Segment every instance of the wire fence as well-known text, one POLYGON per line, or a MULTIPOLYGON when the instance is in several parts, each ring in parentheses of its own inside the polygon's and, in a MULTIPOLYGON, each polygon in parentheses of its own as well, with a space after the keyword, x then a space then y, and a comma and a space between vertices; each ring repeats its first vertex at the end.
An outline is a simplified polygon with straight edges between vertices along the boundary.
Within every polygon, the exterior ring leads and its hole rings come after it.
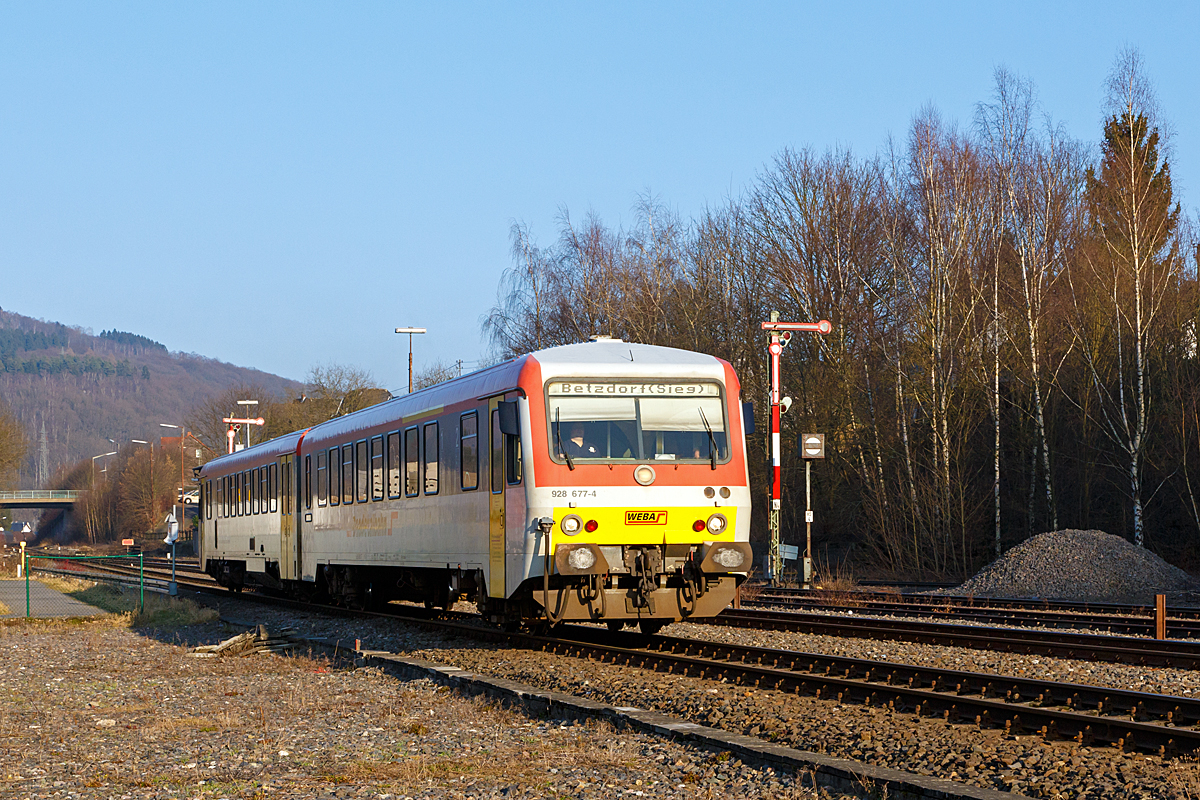
POLYGON ((80 617, 109 613, 115 610, 112 595, 114 591, 126 596, 122 605, 141 611, 145 609, 145 562, 142 553, 126 555, 84 556, 44 555, 22 549, 15 578, 0 579, 0 617, 53 618, 80 617))

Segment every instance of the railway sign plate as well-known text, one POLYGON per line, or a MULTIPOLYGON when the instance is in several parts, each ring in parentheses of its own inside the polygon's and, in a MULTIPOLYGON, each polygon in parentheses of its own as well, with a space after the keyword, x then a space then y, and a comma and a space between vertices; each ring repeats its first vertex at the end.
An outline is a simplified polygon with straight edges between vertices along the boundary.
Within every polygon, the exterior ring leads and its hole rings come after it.
POLYGON ((801 443, 802 457, 810 459, 825 458, 825 438, 824 434, 816 433, 805 433, 801 435, 801 443))

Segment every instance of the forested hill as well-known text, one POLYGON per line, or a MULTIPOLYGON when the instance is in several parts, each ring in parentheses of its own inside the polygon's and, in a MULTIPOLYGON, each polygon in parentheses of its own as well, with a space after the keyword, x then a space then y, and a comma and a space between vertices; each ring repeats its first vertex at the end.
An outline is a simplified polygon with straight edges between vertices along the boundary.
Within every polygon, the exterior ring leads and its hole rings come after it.
POLYGON ((20 486, 31 489, 62 466, 114 449, 108 438, 128 447, 131 439, 151 440, 174 432, 159 427, 159 423, 179 423, 196 404, 235 385, 257 386, 270 393, 285 396, 301 391, 299 382, 192 354, 171 353, 161 344, 139 334, 112 329, 96 335, 81 328, 37 320, 0 309, 0 398, 23 425, 31 447, 20 477, 20 486))

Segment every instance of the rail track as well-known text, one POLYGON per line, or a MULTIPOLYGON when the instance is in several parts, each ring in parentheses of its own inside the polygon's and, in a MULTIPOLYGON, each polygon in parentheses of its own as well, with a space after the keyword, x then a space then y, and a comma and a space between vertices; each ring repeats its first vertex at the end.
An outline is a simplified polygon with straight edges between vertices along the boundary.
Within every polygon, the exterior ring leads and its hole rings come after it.
MULTIPOLYGON (((237 597, 317 613, 397 619, 411 625, 516 647, 700 678, 720 678, 750 686, 886 708, 923 717, 938 717, 950 722, 1000 728, 1011 734, 1025 733, 1168 755, 1200 749, 1200 699, 997 675, 673 637, 611 632, 587 625, 563 625, 547 632, 509 632, 482 625, 474 616, 394 604, 380 611, 361 611, 276 598, 247 591, 237 597)), ((180 573, 178 583, 186 588, 226 595, 232 593, 194 575, 180 573)), ((1138 654, 1144 664, 1158 657, 1180 659, 1180 653, 1155 652, 1162 642, 1148 641, 1138 654)), ((1196 645, 1188 665, 1200 666, 1200 642, 1196 645)), ((996 629, 985 629, 977 636, 994 640, 996 629)), ((945 644, 934 632, 927 641, 945 644)), ((1114 640, 1118 638, 1078 635, 1082 638, 1114 640)), ((1082 646, 1072 657, 1088 657, 1082 646)), ((843 619, 814 614, 837 624, 843 619)), ((722 624, 726 615, 705 622, 722 624)))
POLYGON ((961 624, 816 613, 786 612, 742 608, 738 610, 728 609, 717 617, 697 621, 706 624, 891 641, 901 641, 1032 655, 1042 655, 1093 661, 1200 670, 1200 640, 1169 640, 1022 628, 1003 628, 961 624))
MULTIPOLYGON (((1092 601, 1070 601, 1039 598, 988 598, 969 595, 932 595, 856 589, 845 591, 783 587, 768 587, 757 584, 744 602, 799 607, 842 605, 853 607, 865 607, 872 606, 919 610, 928 609, 983 609, 1088 614, 1107 616, 1148 617, 1154 614, 1153 606, 1149 604, 1127 604, 1092 601)), ((1200 606, 1168 606, 1169 619, 1180 620, 1200 620, 1200 606)))

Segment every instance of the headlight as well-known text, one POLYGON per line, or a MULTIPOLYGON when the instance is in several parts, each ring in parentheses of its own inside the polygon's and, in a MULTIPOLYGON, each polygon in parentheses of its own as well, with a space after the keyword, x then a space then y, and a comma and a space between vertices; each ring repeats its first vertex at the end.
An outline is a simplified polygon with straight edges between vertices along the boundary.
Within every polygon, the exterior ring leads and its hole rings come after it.
POLYGON ((655 470, 650 465, 640 465, 634 469, 634 477, 636 482, 643 486, 649 486, 654 482, 656 475, 655 470))
POLYGON ((582 572, 589 571, 596 562, 596 554, 589 548, 579 548, 571 551, 567 557, 568 563, 572 569, 582 572))
POLYGON ((721 514, 714 514, 707 519, 707 529, 713 534, 719 534, 723 532, 727 526, 727 520, 725 516, 721 514))
POLYGON ((561 530, 567 535, 575 535, 579 533, 582 527, 582 522, 580 517, 574 514, 572 514, 563 518, 560 523, 561 530))

